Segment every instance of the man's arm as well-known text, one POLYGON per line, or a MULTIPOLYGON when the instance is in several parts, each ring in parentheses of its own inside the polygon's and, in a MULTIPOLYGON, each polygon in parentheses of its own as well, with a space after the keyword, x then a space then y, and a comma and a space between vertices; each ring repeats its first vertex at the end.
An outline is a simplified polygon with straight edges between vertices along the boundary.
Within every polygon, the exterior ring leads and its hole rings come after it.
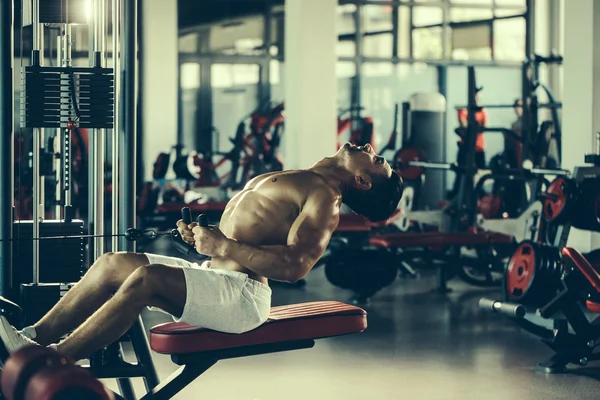
POLYGON ((258 246, 242 243, 235 240, 223 237, 223 246, 219 249, 202 249, 202 238, 196 239, 200 247, 198 251, 202 253, 214 253, 213 255, 229 258, 259 275, 278 281, 294 282, 305 276, 316 263, 326 249, 332 234, 335 230, 339 222, 339 200, 333 195, 328 193, 323 195, 317 195, 307 201, 291 228, 288 236, 287 245, 272 245, 258 246))

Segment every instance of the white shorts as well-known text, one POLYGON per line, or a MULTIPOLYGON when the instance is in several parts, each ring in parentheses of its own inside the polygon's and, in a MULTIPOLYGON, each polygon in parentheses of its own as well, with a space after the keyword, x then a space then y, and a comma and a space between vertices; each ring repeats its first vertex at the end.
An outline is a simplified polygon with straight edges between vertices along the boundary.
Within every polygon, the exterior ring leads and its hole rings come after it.
MULTIPOLYGON (((181 318, 173 316, 174 322, 182 322, 201 327, 227 333, 243 333, 256 328, 264 323, 269 317, 271 305, 271 290, 269 286, 250 278, 244 273, 233 271, 210 268, 210 261, 206 261, 201 265, 183 259, 154 254, 144 253, 150 264, 159 264, 183 268, 186 284, 186 301, 181 318)), ((162 310, 155 308, 149 308, 153 310, 162 310)))

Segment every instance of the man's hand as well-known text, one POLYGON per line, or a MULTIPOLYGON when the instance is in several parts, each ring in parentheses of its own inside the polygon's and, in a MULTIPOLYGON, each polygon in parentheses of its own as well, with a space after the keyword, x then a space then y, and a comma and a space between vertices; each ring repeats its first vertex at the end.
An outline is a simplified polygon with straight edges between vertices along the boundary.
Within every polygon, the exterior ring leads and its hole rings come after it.
POLYGON ((184 220, 180 220, 177 222, 177 226, 179 233, 184 241, 190 245, 194 245, 195 243, 194 238, 193 229, 198 226, 198 222, 194 222, 189 225, 182 221, 184 220))
POLYGON ((217 226, 212 225, 208 227, 195 226, 193 229, 195 247, 198 253, 212 257, 224 257, 227 244, 229 240, 217 226))

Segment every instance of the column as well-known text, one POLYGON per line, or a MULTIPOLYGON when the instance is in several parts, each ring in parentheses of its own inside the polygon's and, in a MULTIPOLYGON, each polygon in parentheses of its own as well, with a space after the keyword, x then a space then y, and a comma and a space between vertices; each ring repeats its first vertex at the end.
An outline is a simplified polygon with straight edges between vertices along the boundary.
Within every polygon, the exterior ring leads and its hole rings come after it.
POLYGON ((283 153, 286 169, 307 168, 324 157, 332 155, 336 151, 337 111, 336 47, 337 41, 336 20, 337 0, 285 0, 285 72, 284 76, 285 98, 285 135, 283 139, 283 153))
POLYGON ((177 2, 160 0, 142 0, 140 25, 143 37, 141 52, 142 61, 140 64, 143 99, 141 99, 141 117, 143 129, 143 147, 142 151, 145 175, 144 180, 151 180, 152 165, 159 152, 168 152, 170 147, 176 144, 177 138, 177 104, 178 82, 178 35, 177 2))
POLYGON ((12 269, 11 253, 12 249, 12 242, 8 240, 12 239, 13 213, 13 137, 14 133, 13 126, 14 111, 13 104, 14 95, 13 84, 13 1, 0 1, 0 142, 0 239, 5 240, 0 243, 0 296, 10 296, 12 269))
MULTIPOLYGON (((563 142, 563 167, 569 169, 583 165, 585 153, 595 148, 594 131, 600 129, 597 119, 594 115, 594 100, 599 98, 595 93, 600 81, 600 77, 594 73, 595 67, 595 56, 599 51, 598 47, 600 43, 594 40, 594 21, 600 21, 597 17, 598 9, 598 1, 569 2, 568 7, 564 7, 564 77, 562 122, 563 142)), ((584 252, 590 251, 593 243, 600 242, 589 233, 573 229, 569 237, 569 244, 584 252)))

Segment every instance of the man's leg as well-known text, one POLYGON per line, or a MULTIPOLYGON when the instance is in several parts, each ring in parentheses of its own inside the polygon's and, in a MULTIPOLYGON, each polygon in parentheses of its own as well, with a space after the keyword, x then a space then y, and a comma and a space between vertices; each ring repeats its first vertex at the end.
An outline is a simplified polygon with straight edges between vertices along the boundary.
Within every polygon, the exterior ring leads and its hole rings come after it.
POLYGON ((124 253, 107 253, 100 257, 77 284, 39 321, 33 327, 36 333, 34 340, 44 346, 54 343, 62 336, 81 324, 103 305, 133 272, 141 266, 148 264, 148 259, 144 254, 124 253))
POLYGON ((159 265, 146 265, 135 270, 125 281, 113 297, 108 301, 66 339, 58 344, 58 351, 77 360, 87 357, 95 351, 115 341, 125 333, 134 323, 143 309, 147 306, 156 306, 177 317, 182 315, 186 300, 186 281, 182 268, 159 265))

